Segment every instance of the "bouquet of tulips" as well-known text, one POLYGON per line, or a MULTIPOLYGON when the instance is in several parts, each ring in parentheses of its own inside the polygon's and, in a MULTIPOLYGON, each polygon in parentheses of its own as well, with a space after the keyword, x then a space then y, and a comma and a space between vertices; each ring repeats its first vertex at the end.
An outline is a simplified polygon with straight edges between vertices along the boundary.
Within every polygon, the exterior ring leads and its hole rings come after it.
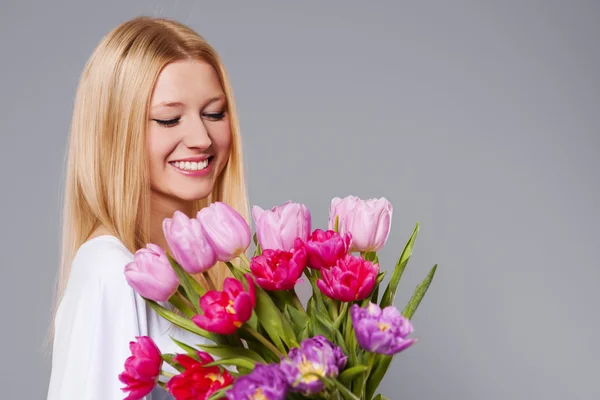
POLYGON ((327 230, 312 229, 311 214, 305 205, 291 202, 265 210, 255 206, 252 211, 256 232, 252 235, 250 226, 237 212, 224 203, 216 202, 198 212, 194 219, 179 212, 164 220, 163 226, 169 252, 151 243, 135 253, 134 260, 124 269, 127 281, 159 315, 181 328, 208 339, 205 344, 183 343, 173 338, 182 352, 163 355, 149 336, 138 337, 130 343, 131 353, 119 377, 128 393, 127 400, 141 399, 157 385, 161 385, 178 400, 202 399, 255 400, 306 399, 387 399, 381 394, 375 393, 394 356, 415 343, 411 319, 434 277, 436 265, 417 287, 412 297, 401 313, 394 305, 397 288, 411 254, 418 230, 418 224, 405 246, 385 289, 379 290, 385 274, 380 268, 377 253, 387 241, 391 226, 392 206, 385 198, 363 200, 355 196, 332 199, 327 230), (207 272, 218 262, 226 263, 233 276, 224 281, 222 290, 216 290, 207 272), (304 307, 294 288, 303 276, 311 283, 312 295, 304 307), (256 248, 250 260, 246 255, 253 237, 256 248), (206 284, 202 287, 194 277, 204 276, 206 284), (165 362, 179 373, 164 371, 165 362))

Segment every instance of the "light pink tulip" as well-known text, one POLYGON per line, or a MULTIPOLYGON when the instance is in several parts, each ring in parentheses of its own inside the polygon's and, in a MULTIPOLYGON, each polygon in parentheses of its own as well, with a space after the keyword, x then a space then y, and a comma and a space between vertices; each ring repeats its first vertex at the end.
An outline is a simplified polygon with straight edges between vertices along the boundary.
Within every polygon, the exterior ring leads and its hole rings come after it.
POLYGON ((249 225, 243 217, 238 212, 228 205, 222 202, 216 202, 202 209, 198 212, 196 218, 200 223, 202 229, 215 252, 217 260, 227 262, 243 254, 250 245, 251 237, 251 230, 249 225))
POLYGON ((137 250, 134 256, 134 261, 126 265, 125 270, 126 280, 133 289, 142 296, 149 299, 157 301, 167 301, 175 292, 179 285, 179 280, 169 261, 165 252, 162 248, 154 244, 148 244, 147 247, 137 250))
POLYGON ((307 241, 311 233, 311 214, 307 207, 303 204, 295 203, 288 201, 280 206, 276 206, 269 210, 264 210, 258 206, 254 206, 252 212, 256 230, 258 242, 263 249, 289 251, 294 248, 294 243, 296 238, 300 238, 303 242, 307 241))
POLYGON ((209 269, 214 266, 217 260, 217 255, 201 226, 200 222, 195 218, 190 218, 180 211, 175 211, 172 219, 168 218, 164 219, 163 224, 163 229, 165 236, 173 257, 185 271, 191 274, 201 273, 209 269))
POLYGON ((332 199, 331 204, 329 218, 329 229, 333 230, 335 225, 336 216, 339 216, 338 231, 342 236, 349 232, 352 236, 351 251, 378 251, 384 246, 389 236, 393 211, 391 203, 385 198, 363 200, 355 196, 348 196, 342 199, 338 197, 332 199))

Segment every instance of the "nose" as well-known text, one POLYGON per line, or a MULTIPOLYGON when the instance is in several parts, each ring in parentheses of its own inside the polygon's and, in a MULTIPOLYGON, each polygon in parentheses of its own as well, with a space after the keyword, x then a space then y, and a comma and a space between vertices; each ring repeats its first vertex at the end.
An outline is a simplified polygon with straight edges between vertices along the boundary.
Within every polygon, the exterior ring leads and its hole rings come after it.
POLYGON ((186 147, 190 148, 194 148, 198 149, 203 150, 209 147, 212 142, 210 138, 209 133, 200 117, 194 119, 192 123, 190 123, 186 130, 185 135, 183 139, 183 143, 186 147))

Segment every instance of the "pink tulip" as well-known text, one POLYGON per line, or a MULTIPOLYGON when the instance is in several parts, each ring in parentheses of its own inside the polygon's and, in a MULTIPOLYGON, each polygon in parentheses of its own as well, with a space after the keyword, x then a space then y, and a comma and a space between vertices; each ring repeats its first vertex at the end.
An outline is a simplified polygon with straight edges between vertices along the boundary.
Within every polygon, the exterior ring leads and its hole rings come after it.
POLYGON ((351 251, 358 251, 363 252, 380 250, 385 244, 388 238, 390 232, 392 215, 392 205, 386 198, 363 200, 355 196, 349 196, 342 199, 337 197, 331 200, 331 204, 329 218, 329 229, 333 230, 335 225, 336 216, 339 216, 338 232, 342 235, 349 233, 352 235, 351 251))
POLYGON ((159 349, 150 337, 146 336, 136 337, 137 342, 131 341, 130 346, 131 356, 126 359, 124 367, 125 371, 119 374, 119 380, 126 385, 121 391, 130 393, 124 400, 139 400, 151 392, 158 380, 163 362, 159 349))
POLYGON ((201 273, 213 267, 218 259, 216 253, 201 227, 200 222, 194 218, 189 218, 183 213, 179 211, 175 211, 172 219, 168 218, 164 219, 163 224, 163 229, 165 237, 174 258, 184 270, 191 274, 201 273))
POLYGON ((264 210, 258 206, 254 206, 252 212, 257 234, 258 241, 262 249, 289 251, 293 248, 296 237, 306 242, 311 232, 311 213, 305 205, 289 201, 281 205, 273 207, 271 210, 264 210))
POLYGON ((146 248, 139 249, 134 256, 134 260, 125 266, 125 272, 126 279, 129 284, 137 293, 146 298, 156 301, 167 301, 175 292, 179 285, 179 280, 165 252, 161 247, 154 244, 148 244, 146 248))
POLYGON ((317 286, 328 297, 345 302, 350 302, 365 299, 373 290, 379 270, 379 265, 370 262, 360 257, 356 257, 348 254, 342 260, 338 260, 336 266, 330 268, 321 270, 322 279, 317 279, 317 286))
POLYGON ((216 202, 202 209, 197 214, 196 218, 200 223, 202 228, 205 233, 207 238, 215 252, 217 260, 227 262, 243 254, 250 245, 251 237, 251 230, 249 225, 241 215, 231 207, 222 202, 216 202))
POLYGON ((339 259, 343 259, 349 251, 352 236, 349 232, 343 236, 331 230, 324 231, 320 229, 316 229, 305 244, 308 260, 308 267, 316 269, 328 268, 335 265, 339 259))

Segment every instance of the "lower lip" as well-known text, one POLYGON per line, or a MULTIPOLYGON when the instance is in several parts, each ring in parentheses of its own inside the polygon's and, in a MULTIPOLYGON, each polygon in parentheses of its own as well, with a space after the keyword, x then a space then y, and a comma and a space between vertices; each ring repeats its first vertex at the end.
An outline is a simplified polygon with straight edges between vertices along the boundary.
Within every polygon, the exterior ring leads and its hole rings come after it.
POLYGON ((198 170, 185 170, 177 167, 171 163, 169 163, 176 171, 184 175, 194 177, 200 177, 205 176, 210 172, 212 165, 212 158, 210 158, 208 164, 204 169, 198 170))

